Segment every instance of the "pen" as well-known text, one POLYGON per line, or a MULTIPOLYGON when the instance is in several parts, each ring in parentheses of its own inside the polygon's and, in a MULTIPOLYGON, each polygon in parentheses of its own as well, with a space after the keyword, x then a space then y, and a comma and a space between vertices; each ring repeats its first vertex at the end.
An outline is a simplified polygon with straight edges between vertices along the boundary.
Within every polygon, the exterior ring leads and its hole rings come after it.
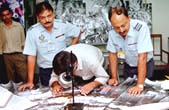
POLYGON ((65 35, 63 34, 61 34, 55 37, 56 38, 63 36, 65 35))

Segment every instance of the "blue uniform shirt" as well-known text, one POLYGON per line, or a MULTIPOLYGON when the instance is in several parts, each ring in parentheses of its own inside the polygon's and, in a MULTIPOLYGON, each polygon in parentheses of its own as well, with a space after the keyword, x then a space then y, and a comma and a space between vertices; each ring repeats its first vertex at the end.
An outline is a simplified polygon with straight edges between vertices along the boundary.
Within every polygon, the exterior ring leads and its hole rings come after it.
POLYGON ((52 68, 52 61, 55 55, 62 50, 66 48, 66 39, 72 37, 76 37, 78 36, 80 32, 80 28, 77 27, 71 24, 67 23, 66 24, 58 20, 54 20, 54 23, 53 28, 51 33, 47 32, 45 28, 39 23, 36 24, 29 28, 26 39, 25 46, 23 53, 27 55, 37 56, 37 63, 39 67, 46 68, 52 68))
POLYGON ((152 57, 153 59, 153 48, 149 29, 146 23, 143 22, 138 20, 130 19, 130 28, 128 33, 125 39, 121 37, 118 33, 117 34, 113 28, 109 33, 109 37, 107 45, 107 47, 106 47, 108 51, 114 53, 120 51, 122 49, 125 53, 125 59, 126 63, 130 65, 131 66, 136 67, 138 63, 138 54, 141 53, 148 52, 147 63, 152 57))

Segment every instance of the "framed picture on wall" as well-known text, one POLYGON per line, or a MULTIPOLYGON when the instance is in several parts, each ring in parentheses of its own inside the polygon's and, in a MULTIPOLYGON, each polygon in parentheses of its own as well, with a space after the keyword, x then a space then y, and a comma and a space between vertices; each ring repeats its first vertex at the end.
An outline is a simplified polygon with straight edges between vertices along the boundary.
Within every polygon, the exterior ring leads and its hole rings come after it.
MULTIPOLYGON (((59 19, 63 20, 63 22, 66 22, 71 23, 80 27, 83 32, 81 36, 80 42, 82 42, 92 44, 104 44, 107 42, 108 38, 108 33, 111 28, 112 28, 108 18, 108 11, 109 7, 124 6, 128 11, 130 17, 134 19, 138 19, 143 21, 147 23, 150 28, 150 32, 152 29, 152 8, 151 3, 143 3, 143 0, 44 0, 47 1, 51 4, 55 11, 56 18, 59 19)), ((38 1, 43 1, 41 0, 35 0, 38 1)))

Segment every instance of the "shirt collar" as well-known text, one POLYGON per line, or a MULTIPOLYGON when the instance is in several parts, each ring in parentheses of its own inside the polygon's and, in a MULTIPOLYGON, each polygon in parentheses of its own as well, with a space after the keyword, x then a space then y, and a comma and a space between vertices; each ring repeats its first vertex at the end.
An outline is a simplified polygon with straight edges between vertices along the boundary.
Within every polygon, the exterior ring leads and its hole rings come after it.
MULTIPOLYGON (((55 21, 54 19, 53 28, 55 30, 59 28, 56 22, 55 21)), ((39 22, 40 26, 40 29, 38 29, 42 32, 46 31, 46 30, 39 22)))
POLYGON ((131 18, 130 21, 130 27, 126 37, 133 36, 133 32, 135 31, 133 31, 135 24, 131 18))
POLYGON ((53 27, 57 29, 58 27, 59 29, 57 22, 57 20, 54 20, 54 24, 53 27))
MULTIPOLYGON (((11 27, 17 26, 17 22, 16 22, 12 20, 12 26, 11 27)), ((3 21, 2 25, 5 27, 7 26, 5 25, 3 21)))

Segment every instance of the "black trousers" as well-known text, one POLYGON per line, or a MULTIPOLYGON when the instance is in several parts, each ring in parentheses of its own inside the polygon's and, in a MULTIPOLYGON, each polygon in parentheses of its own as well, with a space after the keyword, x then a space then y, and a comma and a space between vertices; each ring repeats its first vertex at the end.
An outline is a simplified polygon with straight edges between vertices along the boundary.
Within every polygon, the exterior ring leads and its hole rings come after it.
POLYGON ((5 66, 4 62, 3 55, 0 55, 0 83, 1 83, 5 84, 9 82, 6 72, 5 66))
POLYGON ((49 85, 49 81, 51 77, 52 72, 52 68, 39 68, 39 71, 40 81, 43 87, 44 86, 48 86, 49 85))
MULTIPOLYGON (((124 69, 123 73, 124 75, 124 79, 127 79, 129 77, 133 77, 134 75, 138 75, 138 68, 136 67, 132 67, 130 66, 126 63, 124 63, 124 69)), ((154 67, 155 69, 154 62, 153 58, 148 62, 147 63, 147 72, 146 77, 151 80, 153 76, 154 72, 154 67)))

